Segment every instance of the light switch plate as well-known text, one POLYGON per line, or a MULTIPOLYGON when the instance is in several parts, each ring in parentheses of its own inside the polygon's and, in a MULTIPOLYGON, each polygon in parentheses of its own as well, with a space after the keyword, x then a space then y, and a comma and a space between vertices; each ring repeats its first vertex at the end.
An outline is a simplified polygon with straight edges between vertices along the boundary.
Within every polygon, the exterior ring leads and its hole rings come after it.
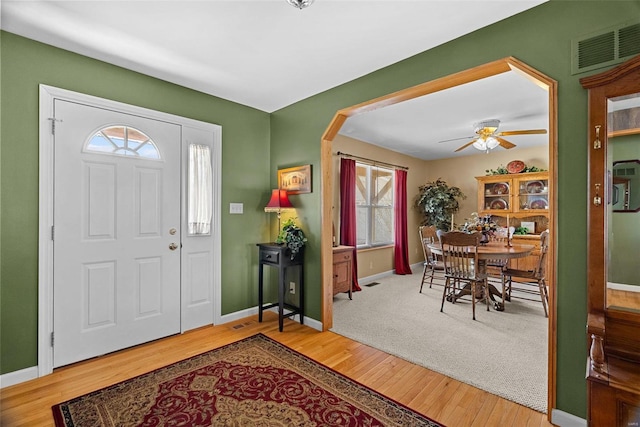
POLYGON ((232 214, 243 214, 243 203, 230 203, 229 213, 232 214))

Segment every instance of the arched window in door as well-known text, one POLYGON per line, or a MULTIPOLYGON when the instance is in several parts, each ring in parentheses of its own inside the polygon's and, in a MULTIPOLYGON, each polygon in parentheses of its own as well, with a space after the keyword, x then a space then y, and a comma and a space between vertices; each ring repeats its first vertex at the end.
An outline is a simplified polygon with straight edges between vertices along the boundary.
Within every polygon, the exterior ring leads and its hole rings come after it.
POLYGON ((137 129, 127 126, 110 126, 98 130, 95 134, 90 137, 85 145, 84 151, 114 155, 135 157, 154 160, 161 160, 160 152, 154 142, 143 132, 137 129))

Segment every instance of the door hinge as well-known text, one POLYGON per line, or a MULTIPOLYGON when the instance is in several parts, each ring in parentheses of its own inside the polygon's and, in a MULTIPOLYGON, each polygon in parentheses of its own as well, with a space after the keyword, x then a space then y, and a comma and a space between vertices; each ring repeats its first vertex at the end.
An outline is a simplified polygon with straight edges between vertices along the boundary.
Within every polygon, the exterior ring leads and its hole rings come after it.
POLYGON ((51 239, 53 242, 54 238, 54 226, 51 226, 51 239))
POLYGON ((57 119, 53 117, 47 119, 51 122, 51 132, 54 136, 55 134, 55 130, 56 122, 63 122, 63 120, 57 119))
POLYGON ((51 332, 51 347, 55 346, 54 345, 54 332, 51 332))

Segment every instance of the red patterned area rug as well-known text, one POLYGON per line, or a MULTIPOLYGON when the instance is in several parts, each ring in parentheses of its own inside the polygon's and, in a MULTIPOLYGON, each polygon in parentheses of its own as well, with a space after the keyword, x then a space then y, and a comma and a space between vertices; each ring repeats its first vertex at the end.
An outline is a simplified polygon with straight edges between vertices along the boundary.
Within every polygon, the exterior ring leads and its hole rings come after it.
POLYGON ((432 420, 261 334, 242 340, 114 385, 53 406, 54 419, 57 427, 111 426, 270 426, 442 426, 432 420))

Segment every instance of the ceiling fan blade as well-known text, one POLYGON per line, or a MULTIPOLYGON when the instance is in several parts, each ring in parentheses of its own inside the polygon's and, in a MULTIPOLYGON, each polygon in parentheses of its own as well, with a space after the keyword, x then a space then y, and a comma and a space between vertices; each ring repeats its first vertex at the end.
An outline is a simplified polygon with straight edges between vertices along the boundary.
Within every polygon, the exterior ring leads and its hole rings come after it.
POLYGON ((453 152, 457 152, 462 150, 473 144, 473 143, 477 141, 477 138, 476 138, 460 147, 453 152))
POLYGON ((472 135, 472 136, 456 138, 444 140, 438 141, 438 143, 450 142, 453 141, 465 139, 471 138, 475 138, 478 136, 476 135, 472 135))
POLYGON ((514 135, 535 134, 546 134, 548 130, 544 129, 534 129, 532 130, 524 130, 506 131, 497 133, 495 136, 508 136, 514 135))
POLYGON ((496 138, 500 145, 501 146, 506 149, 510 149, 516 146, 516 145, 500 137, 496 136, 495 138, 496 138))

